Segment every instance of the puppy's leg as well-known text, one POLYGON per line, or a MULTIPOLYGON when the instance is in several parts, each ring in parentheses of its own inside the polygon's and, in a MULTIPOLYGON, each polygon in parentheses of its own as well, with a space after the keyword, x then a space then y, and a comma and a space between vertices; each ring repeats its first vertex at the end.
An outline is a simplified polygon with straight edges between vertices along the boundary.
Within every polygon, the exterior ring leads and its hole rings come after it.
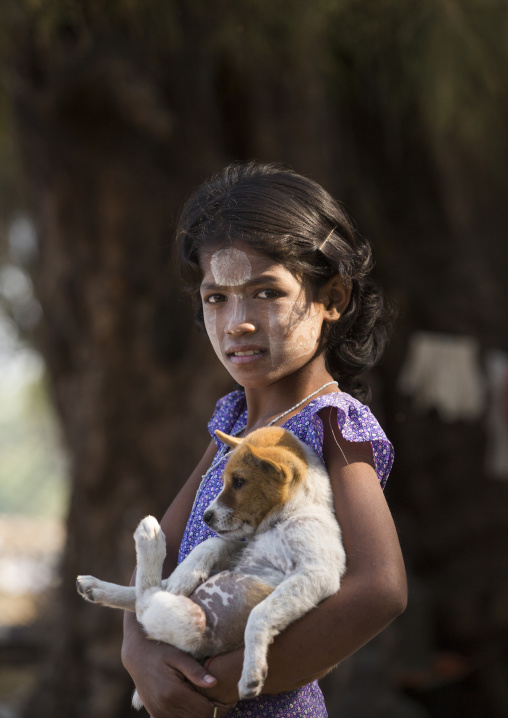
POLYGON ((157 520, 151 516, 147 516, 141 521, 136 530, 134 536, 136 548, 137 565, 135 585, 136 601, 136 609, 138 614, 142 611, 148 594, 153 592, 153 589, 160 589, 162 584, 162 568, 166 552, 165 537, 157 520))
POLYGON ((78 576, 76 581, 77 589, 84 599, 93 603, 109 607, 132 611, 135 611, 135 591, 134 587, 127 587, 105 582, 88 575, 83 576, 78 576))
POLYGON ((265 599, 253 608, 248 620, 245 632, 245 648, 243 668, 241 678, 238 684, 240 699, 249 698, 259 695, 266 677, 268 667, 267 662, 268 647, 275 637, 290 624, 313 608, 325 597, 319 587, 323 585, 319 576, 313 576, 308 572, 293 574, 276 587, 274 591, 265 599))
MULTIPOLYGON (((154 586, 166 588, 167 584, 167 578, 161 583, 160 578, 165 552, 165 538, 156 520, 152 517, 148 517, 141 522, 135 534, 136 545, 140 570, 137 575, 140 590, 154 586)), ((119 609, 132 611, 136 611, 136 590, 134 586, 130 587, 122 586, 102 581, 91 576, 77 576, 77 589, 84 599, 97 604, 119 609)))
POLYGON ((186 597, 173 595, 163 590, 161 577, 163 563, 166 553, 165 537, 157 521, 153 517, 149 516, 141 521, 135 533, 137 561, 136 586, 136 615, 151 639, 169 643, 187 652, 194 652, 202 642, 206 627, 206 616, 202 608, 186 597))
POLYGON ((204 611, 191 600, 182 596, 172 595, 162 588, 162 567, 166 552, 165 537, 157 521, 150 515, 140 522, 135 534, 137 561, 136 586, 136 615, 151 639, 169 643, 190 653, 200 644, 206 628, 206 617, 204 611))

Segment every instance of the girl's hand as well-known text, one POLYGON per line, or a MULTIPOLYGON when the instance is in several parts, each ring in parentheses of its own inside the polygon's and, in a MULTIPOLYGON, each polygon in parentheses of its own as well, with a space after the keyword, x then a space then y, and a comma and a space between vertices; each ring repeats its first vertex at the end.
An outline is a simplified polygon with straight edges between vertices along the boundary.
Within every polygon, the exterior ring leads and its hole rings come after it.
MULTIPOLYGON (((206 689, 215 685, 217 681, 205 671, 202 665, 188 655, 168 644, 159 644, 149 641, 143 636, 139 636, 139 640, 129 641, 122 651, 122 659, 135 684, 142 702, 152 718, 212 718, 215 708, 214 704, 197 690, 194 686, 206 689)), ((226 709, 219 709, 218 715, 224 715, 230 710, 231 706, 226 709)))

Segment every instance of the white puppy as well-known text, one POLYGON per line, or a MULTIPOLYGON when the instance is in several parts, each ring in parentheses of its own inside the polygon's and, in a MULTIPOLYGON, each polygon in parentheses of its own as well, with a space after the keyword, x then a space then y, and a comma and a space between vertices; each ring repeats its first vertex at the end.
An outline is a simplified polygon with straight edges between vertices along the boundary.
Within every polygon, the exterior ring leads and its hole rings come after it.
POLYGON ((311 449, 289 432, 279 427, 257 429, 243 440, 217 432, 222 441, 233 448, 223 476, 223 490, 203 514, 204 521, 219 535, 198 544, 165 582, 160 579, 166 551, 165 538, 157 521, 149 516, 141 522, 135 533, 137 568, 135 587, 122 587, 87 576, 78 576, 78 591, 88 600, 103 605, 135 611, 149 638, 170 643, 200 660, 245 645, 243 672, 238 686, 240 698, 254 697, 261 692, 267 672, 267 649, 276 635, 327 597, 338 591, 346 563, 340 530, 334 512, 329 478, 323 464, 311 449))

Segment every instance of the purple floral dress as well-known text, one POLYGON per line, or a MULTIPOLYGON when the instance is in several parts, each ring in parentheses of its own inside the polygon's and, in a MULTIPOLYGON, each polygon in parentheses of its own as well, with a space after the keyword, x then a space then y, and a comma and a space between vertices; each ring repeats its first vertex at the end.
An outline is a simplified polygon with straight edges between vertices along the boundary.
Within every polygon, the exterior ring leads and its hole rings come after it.
MULTIPOLYGON (((308 445, 322 458, 323 426, 318 413, 323 408, 332 406, 337 408, 338 427, 346 440, 357 442, 370 441, 373 449, 374 465, 383 488, 393 463, 393 448, 369 408, 346 393, 334 392, 315 398, 298 413, 289 419, 283 426, 308 445)), ((221 477, 225 465, 227 448, 213 433, 218 429, 228 434, 239 434, 247 425, 247 410, 244 390, 237 390, 220 399, 208 426, 210 433, 218 448, 212 467, 204 477, 196 496, 180 547, 179 562, 183 560, 195 546, 210 537, 215 535, 202 519, 203 513, 222 488, 221 477)), ((300 689, 275 695, 262 695, 256 698, 240 701, 229 714, 227 718, 300 718, 304 716, 315 718, 326 718, 327 714, 322 693, 316 680, 300 689)))

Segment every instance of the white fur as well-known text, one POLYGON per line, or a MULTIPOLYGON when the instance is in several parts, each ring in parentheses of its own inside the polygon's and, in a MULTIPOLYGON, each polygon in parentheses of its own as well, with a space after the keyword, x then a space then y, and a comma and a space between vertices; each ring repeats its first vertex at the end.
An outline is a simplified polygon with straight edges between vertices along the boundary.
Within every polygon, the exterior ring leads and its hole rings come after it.
POLYGON ((196 546, 166 582, 161 581, 161 571, 165 553, 162 530, 153 517, 146 517, 135 532, 138 565, 135 589, 117 586, 89 577, 78 577, 78 589, 87 600, 136 612, 149 637, 171 643, 200 659, 214 652, 209 636, 205 641, 202 609, 187 597, 213 574, 228 568, 234 568, 235 573, 254 577, 274 588, 272 592, 251 611, 245 630, 245 649, 243 670, 239 684, 240 698, 252 697, 260 693, 266 676, 268 647, 275 636, 326 598, 339 590, 341 578, 346 568, 346 558, 341 539, 341 533, 333 509, 332 493, 328 475, 321 462, 311 449, 301 442, 308 464, 307 479, 288 502, 265 518, 252 536, 247 536, 245 541, 227 540, 216 536, 196 546))
POLYGON ((186 597, 169 593, 163 590, 156 590, 150 597, 142 617, 142 623, 147 633, 152 639, 169 643, 184 651, 191 652, 198 650, 201 643, 206 625, 206 620, 204 614, 201 620, 189 620, 189 601, 186 597), (170 615, 172 622, 167 622, 170 615))

